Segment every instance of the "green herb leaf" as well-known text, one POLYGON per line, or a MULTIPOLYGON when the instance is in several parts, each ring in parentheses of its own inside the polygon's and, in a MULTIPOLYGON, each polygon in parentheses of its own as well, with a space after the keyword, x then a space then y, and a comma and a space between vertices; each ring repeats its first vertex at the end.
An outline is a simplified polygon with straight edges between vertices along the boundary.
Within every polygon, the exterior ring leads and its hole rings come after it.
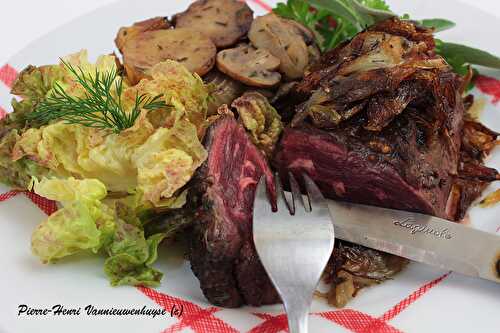
POLYGON ((389 5, 383 0, 360 0, 359 2, 369 9, 375 9, 384 11, 391 12, 390 9, 389 5))
POLYGON ((75 68, 70 64, 61 60, 64 65, 74 77, 75 81, 81 85, 87 94, 84 98, 70 96, 58 82, 54 84, 52 93, 48 95, 46 99, 37 105, 36 109, 26 117, 30 120, 35 120, 43 124, 48 123, 53 120, 60 119, 72 124, 79 124, 83 126, 104 129, 110 129, 116 133, 133 126, 142 109, 151 110, 166 107, 165 103, 160 100, 161 96, 149 97, 145 95, 136 95, 134 108, 128 112, 124 110, 121 99, 123 88, 123 81, 114 70, 103 73, 96 71, 94 76, 85 73, 80 67, 75 68))
POLYGON ((345 20, 357 28, 361 29, 367 24, 359 14, 353 7, 354 0, 309 0, 308 2, 313 6, 318 9, 323 9, 329 11, 333 16, 337 16, 345 20))
POLYGON ((433 18, 429 19, 425 19, 418 21, 422 26, 430 28, 433 28, 435 32, 438 32, 450 29, 456 26, 457 25, 453 22, 449 20, 440 18, 433 18))
POLYGON ((377 22, 396 16, 394 13, 389 10, 389 6, 382 0, 363 0, 359 1, 355 0, 351 0, 352 4, 355 9, 356 9, 357 13, 365 18, 365 22, 369 22, 369 26, 377 22))
POLYGON ((352 37, 366 27, 379 21, 395 15, 389 11, 389 6, 382 0, 311 0, 307 1, 303 0, 288 0, 287 3, 278 3, 273 12, 283 17, 297 21, 313 31, 316 37, 317 43, 323 51, 336 47, 340 43, 352 37))
POLYGON ((437 39, 436 40, 436 52, 442 56, 452 65, 454 69, 462 67, 469 64, 478 65, 493 68, 500 69, 500 58, 488 52, 475 48, 459 44, 447 42, 437 39))
POLYGON ((305 2, 301 0, 289 0, 287 4, 282 3, 278 3, 276 8, 274 10, 275 13, 281 16, 292 19, 296 20, 304 24, 311 20, 314 15, 309 12, 309 5, 305 2))

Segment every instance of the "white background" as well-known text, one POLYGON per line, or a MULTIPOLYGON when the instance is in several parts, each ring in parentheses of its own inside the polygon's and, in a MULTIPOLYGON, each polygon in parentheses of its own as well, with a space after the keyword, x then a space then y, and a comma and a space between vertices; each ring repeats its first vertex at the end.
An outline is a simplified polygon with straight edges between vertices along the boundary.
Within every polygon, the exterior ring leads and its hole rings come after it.
MULTIPOLYGON (((83 14, 115 1, 113 0, 0 0, 0 64, 4 63, 13 55, 27 44, 57 27, 83 14)), ((468 3, 500 17, 500 1, 496 0, 459 0, 468 3)), ((395 3, 399 1, 412 1, 410 0, 389 0, 388 3, 395 3)), ((179 1, 177 0, 163 0, 166 1, 179 1)))

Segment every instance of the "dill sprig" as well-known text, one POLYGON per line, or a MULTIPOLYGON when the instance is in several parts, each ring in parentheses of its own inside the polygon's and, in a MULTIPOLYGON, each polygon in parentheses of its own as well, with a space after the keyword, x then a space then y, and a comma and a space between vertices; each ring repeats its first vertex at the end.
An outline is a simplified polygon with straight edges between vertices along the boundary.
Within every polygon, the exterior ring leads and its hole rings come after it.
POLYGON ((166 107, 166 103, 160 100, 162 95, 152 97, 136 94, 135 103, 130 112, 125 111, 122 104, 123 80, 118 74, 116 69, 105 72, 99 72, 97 68, 93 76, 84 72, 81 67, 75 67, 61 59, 64 66, 73 74, 75 81, 82 86, 85 92, 85 97, 75 97, 68 94, 59 82, 55 83, 51 94, 37 106, 35 110, 28 115, 28 119, 44 124, 57 119, 63 120, 67 123, 102 129, 109 129, 116 133, 133 126, 142 109, 152 110, 166 107))

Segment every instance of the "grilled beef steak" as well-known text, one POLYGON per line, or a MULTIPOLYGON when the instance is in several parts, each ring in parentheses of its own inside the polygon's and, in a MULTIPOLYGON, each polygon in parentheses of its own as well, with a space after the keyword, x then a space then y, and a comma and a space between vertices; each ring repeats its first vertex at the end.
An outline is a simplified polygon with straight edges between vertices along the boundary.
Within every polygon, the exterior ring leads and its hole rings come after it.
MULTIPOLYGON (((305 172, 319 185, 325 195, 331 198, 425 213, 455 220, 460 220, 471 203, 491 181, 500 179, 498 172, 483 165, 483 159, 495 145, 498 134, 469 119, 464 119, 464 105, 462 95, 467 80, 455 74, 443 59, 435 53, 432 32, 407 21, 389 19, 370 28, 326 54, 299 83, 289 87, 293 93, 281 99, 278 109, 285 119, 292 119, 282 136, 272 157, 272 163, 285 178, 289 171, 300 180, 305 172)), ((264 158, 250 141, 244 130, 232 117, 226 116, 211 126, 206 141, 209 157, 194 181, 194 192, 198 205, 190 255, 192 267, 208 300, 216 305, 235 307, 243 304, 260 305, 278 302, 279 298, 259 262, 251 238, 252 201, 256 184, 261 174, 271 179, 271 173, 264 158)), ((355 295, 358 289, 389 278, 404 266, 404 259, 338 241, 328 272, 333 290, 330 296, 339 307, 355 295), (362 268, 353 272, 353 263, 362 268)))
POLYGON ((279 298, 264 270, 258 258, 253 244, 251 227, 253 202, 256 186, 261 176, 265 176, 269 184, 273 184, 272 174, 264 157, 250 140, 242 126, 231 116, 224 116, 211 126, 206 136, 205 145, 209 153, 207 160, 198 172, 194 181, 196 185, 192 191, 198 200, 194 229, 191 236, 190 255, 191 267, 200 282, 201 289, 208 300, 213 304, 226 307, 236 307, 246 304, 257 306, 279 302, 279 298))
MULTIPOLYGON (((327 53, 316 67, 297 87, 297 93, 305 99, 298 107, 291 127, 286 129, 279 144, 274 164, 283 175, 290 171, 300 178, 300 173, 307 173, 317 182, 324 194, 331 198, 425 213, 449 219, 461 219, 468 205, 476 198, 487 183, 495 179, 497 172, 481 165, 481 159, 470 157, 473 163, 465 162, 462 157, 462 134, 464 130, 464 106, 461 93, 465 82, 434 52, 434 43, 430 31, 396 19, 389 19, 357 35, 349 42, 327 53), (467 182, 472 186, 463 186, 467 182)), ((491 133, 482 127, 483 133, 491 133)))

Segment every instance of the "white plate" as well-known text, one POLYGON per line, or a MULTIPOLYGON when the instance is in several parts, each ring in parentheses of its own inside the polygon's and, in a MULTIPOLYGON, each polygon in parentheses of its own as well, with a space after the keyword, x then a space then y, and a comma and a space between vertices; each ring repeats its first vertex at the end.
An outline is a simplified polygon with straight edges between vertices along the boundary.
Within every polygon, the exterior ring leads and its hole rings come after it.
MULTIPOLYGON (((44 219, 44 214, 21 194, 0 204, 0 268, 0 333, 36 332, 191 332, 275 332, 286 331, 285 318, 279 305, 259 308, 223 309, 213 307, 206 302, 193 275, 178 250, 162 247, 157 266, 166 273, 162 285, 148 297, 138 289, 131 287, 110 288, 102 270, 103 259, 93 257, 70 258, 52 266, 42 265, 30 252, 30 236, 35 225, 44 219), (90 304, 98 308, 136 308, 161 309, 161 303, 170 311, 173 305, 184 307, 180 318, 167 315, 154 318, 143 316, 88 316, 83 308, 90 304), (18 316, 18 307, 21 303, 33 308, 49 308, 60 303, 67 308, 82 308, 79 316, 18 316)), ((312 310, 310 332, 498 332, 500 328, 500 285, 455 274, 433 281, 447 273, 419 264, 413 264, 392 281, 364 290, 343 310, 336 310, 327 306, 323 301, 315 301, 312 310)), ((161 15, 170 15, 186 8, 190 1, 184 0, 129 0, 110 5, 78 19, 54 31, 31 44, 10 60, 9 65, 18 70, 29 64, 37 65, 55 63, 59 57, 86 48, 92 56, 113 51, 113 40, 119 27, 141 19, 161 15)), ((500 30, 500 21, 487 13, 454 1, 419 0, 410 2, 392 1, 394 10, 400 13, 409 12, 414 18, 433 17, 446 17, 459 23, 456 28, 441 35, 443 39, 466 43, 500 54, 500 44, 496 35, 500 30)), ((472 226, 495 233, 500 226, 500 206, 488 209, 473 208, 470 213, 472 226)), ((481 119, 494 130, 500 131, 500 106, 491 103, 492 96, 482 95, 476 90, 478 97, 488 101, 481 119)), ((8 110, 9 100, 8 89, 0 81, 0 106, 8 110)), ((487 164, 500 169, 500 153, 498 149, 487 164)), ((257 0, 248 1, 258 15, 266 11, 257 0)), ((496 72, 486 71, 488 75, 498 76, 496 72)), ((488 193, 500 185, 496 184, 489 188, 488 193)), ((1 67, 0 71, 9 71, 9 67, 1 67)), ((276 1, 264 0, 271 5, 276 1)), ((9 191, 4 186, 0 192, 9 191)))

